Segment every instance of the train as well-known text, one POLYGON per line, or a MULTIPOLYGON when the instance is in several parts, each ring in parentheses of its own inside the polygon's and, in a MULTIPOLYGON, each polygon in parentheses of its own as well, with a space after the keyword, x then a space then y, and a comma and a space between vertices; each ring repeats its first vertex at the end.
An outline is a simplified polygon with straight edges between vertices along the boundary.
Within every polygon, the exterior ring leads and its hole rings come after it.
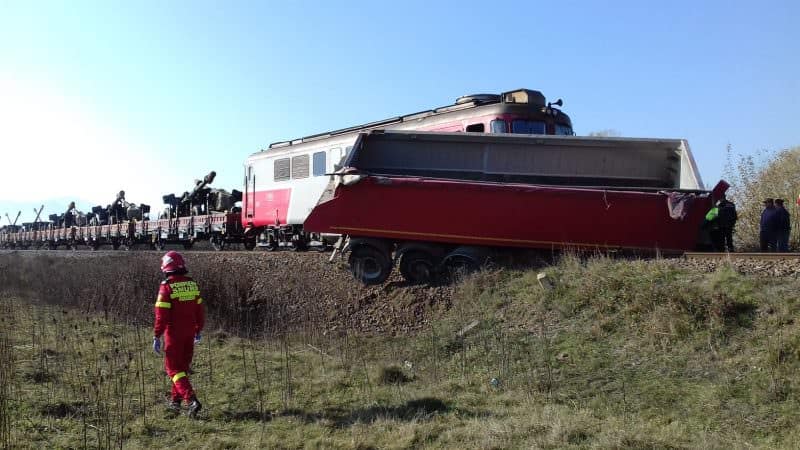
POLYGON ((181 196, 170 194, 163 196, 167 214, 154 220, 149 219, 150 205, 133 205, 128 218, 129 204, 123 214, 98 206, 93 207, 90 213, 51 215, 48 221, 38 221, 18 225, 14 222, 0 229, 0 248, 42 248, 47 249, 87 247, 97 249, 104 246, 126 249, 142 246, 157 249, 172 244, 190 248, 198 241, 209 241, 213 248, 221 250, 236 245, 251 250, 259 246, 269 250, 287 247, 296 250, 306 250, 312 242, 328 247, 338 240, 336 235, 307 233, 302 224, 325 189, 332 175, 350 151, 359 133, 377 129, 419 130, 443 132, 543 134, 548 135, 574 135, 570 117, 559 109, 563 104, 562 99, 549 103, 541 92, 529 89, 518 89, 498 94, 472 94, 459 97, 453 104, 364 124, 270 144, 267 148, 250 155, 245 162, 244 193, 234 189, 229 192, 206 188, 214 180, 211 174, 195 182, 195 187, 181 196))
POLYGON ((245 158, 243 189, 227 191, 209 188, 216 173, 211 172, 182 195, 165 194, 166 213, 150 220, 148 205, 125 204, 124 214, 99 207, 69 223, 63 215, 18 226, 14 223, 0 230, 0 248, 98 248, 108 245, 115 249, 142 246, 159 250, 172 243, 190 249, 197 241, 208 241, 217 251, 236 245, 248 250, 289 248, 300 252, 315 244, 347 255, 352 274, 365 285, 384 282, 396 265, 405 280, 425 283, 444 271, 473 269, 504 249, 590 248, 675 253, 697 249, 704 239, 701 226, 705 213, 728 187, 722 180, 711 191, 704 187, 687 141, 678 139, 576 137, 569 116, 560 110, 563 101, 548 102, 539 90, 519 89, 498 94, 477 94, 460 97, 451 105, 273 144, 245 158))
POLYGON ((564 102, 560 99, 553 103, 547 102, 542 92, 528 89, 518 89, 498 94, 476 94, 459 97, 454 104, 365 124, 271 144, 268 148, 250 155, 245 162, 245 185, 242 209, 242 222, 248 235, 254 235, 269 251, 285 244, 297 249, 305 249, 311 241, 329 243, 331 236, 308 233, 303 224, 328 185, 330 174, 339 169, 342 162, 351 151, 359 133, 377 129, 440 132, 486 133, 550 135, 574 135, 572 123, 568 115, 558 109, 564 102))
POLYGON ((130 203, 119 195, 114 203, 106 207, 94 206, 89 213, 80 212, 71 202, 66 213, 49 215, 49 221, 40 221, 38 213, 34 222, 17 225, 14 221, 0 231, 0 247, 16 249, 77 249, 84 246, 96 250, 107 245, 116 250, 121 248, 127 250, 140 247, 163 250, 167 245, 178 245, 188 250, 198 241, 208 241, 214 249, 221 250, 232 244, 238 244, 249 250, 255 249, 256 240, 245 236, 240 219, 241 192, 237 190, 228 191, 209 187, 217 173, 212 171, 201 179, 196 180, 192 189, 180 195, 170 194, 162 196, 166 208, 161 216, 150 220, 150 205, 130 203))

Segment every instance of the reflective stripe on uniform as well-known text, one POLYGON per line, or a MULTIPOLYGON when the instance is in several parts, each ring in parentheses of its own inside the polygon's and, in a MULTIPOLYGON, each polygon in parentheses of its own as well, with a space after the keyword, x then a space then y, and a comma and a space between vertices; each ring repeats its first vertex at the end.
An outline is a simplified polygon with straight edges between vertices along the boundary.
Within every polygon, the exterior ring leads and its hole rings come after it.
POLYGON ((165 308, 169 309, 171 308, 171 304, 172 303, 159 301, 155 303, 155 307, 160 308, 165 308))
POLYGON ((168 284, 172 291, 170 298, 173 299, 177 299, 180 301, 191 301, 198 297, 200 293, 196 283, 193 281, 186 281, 168 284))
POLYGON ((186 372, 177 372, 172 378, 172 382, 174 383, 181 379, 182 378, 187 376, 186 372))

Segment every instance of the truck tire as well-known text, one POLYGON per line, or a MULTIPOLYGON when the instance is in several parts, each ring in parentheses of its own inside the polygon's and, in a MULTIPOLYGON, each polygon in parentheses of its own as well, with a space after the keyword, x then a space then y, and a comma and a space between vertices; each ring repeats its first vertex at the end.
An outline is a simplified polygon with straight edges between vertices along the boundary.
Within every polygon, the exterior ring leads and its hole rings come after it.
POLYGON ((392 268, 392 262, 389 254, 377 248, 370 245, 360 245, 352 250, 348 260, 351 272, 355 278, 365 285, 374 285, 382 283, 387 279, 391 272, 392 268))
POLYGON ((415 249, 404 252, 401 256, 398 264, 400 273, 407 282, 414 284, 421 284, 431 282, 435 276, 435 271, 438 264, 438 260, 428 252, 420 249, 415 249))
POLYGON ((461 255, 455 255, 455 256, 448 258, 445 265, 451 277, 456 277, 468 275, 479 270, 480 267, 476 261, 471 258, 461 255))
POLYGON ((489 261, 491 253, 488 249, 481 247, 462 246, 455 249, 446 256, 443 261, 443 265, 452 279, 457 279, 478 271, 482 267, 489 261))

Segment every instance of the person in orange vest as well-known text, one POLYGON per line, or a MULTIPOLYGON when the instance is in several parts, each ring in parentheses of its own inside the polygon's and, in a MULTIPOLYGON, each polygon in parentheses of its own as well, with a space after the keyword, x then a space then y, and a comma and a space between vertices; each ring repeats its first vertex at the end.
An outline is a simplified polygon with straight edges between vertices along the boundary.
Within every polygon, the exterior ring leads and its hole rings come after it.
POLYGON ((181 401, 186 400, 189 417, 195 417, 202 407, 187 376, 193 357, 194 345, 200 341, 201 333, 205 323, 205 316, 203 300, 196 282, 187 275, 187 270, 182 255, 175 251, 169 251, 161 258, 161 270, 168 278, 160 284, 158 296, 155 305, 155 317, 153 347, 155 353, 160 354, 162 346, 161 338, 164 338, 163 348, 165 369, 173 384, 169 408, 178 413, 181 409, 181 401))

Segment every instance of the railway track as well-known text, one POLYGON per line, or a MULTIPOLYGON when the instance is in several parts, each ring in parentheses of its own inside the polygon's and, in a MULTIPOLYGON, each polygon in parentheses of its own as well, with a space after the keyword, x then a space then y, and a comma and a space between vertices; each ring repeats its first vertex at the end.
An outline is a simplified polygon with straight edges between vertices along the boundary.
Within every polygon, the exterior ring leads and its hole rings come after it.
MULTIPOLYGON (((800 252, 784 253, 742 252, 687 252, 682 255, 682 259, 693 260, 800 260, 800 252)), ((132 251, 103 249, 95 250, 82 249, 76 250, 67 249, 55 250, 33 249, 0 249, 0 254, 18 253, 56 255, 66 255, 78 253, 100 255, 122 255, 136 253, 144 253, 163 254, 165 250, 154 250, 144 249, 132 251)), ((187 250, 175 245, 177 250, 191 254, 265 254, 276 253, 309 254, 328 253, 328 251, 313 247, 306 252, 294 252, 288 247, 273 251, 265 251, 258 248, 254 251, 226 250, 220 251, 200 248, 187 250)))
MULTIPOLYGON (((0 255, 19 254, 29 256, 49 256, 59 258, 91 258, 101 256, 127 257, 133 255, 156 255, 160 257, 165 251, 173 249, 157 250, 133 250, 129 251, 121 250, 85 250, 81 249, 75 250, 70 249, 54 250, 30 249, 0 249, 0 255)), ((204 256, 221 256, 226 257, 239 256, 255 258, 281 254, 295 255, 299 258, 309 258, 322 254, 331 253, 313 248, 303 252, 296 252, 289 249, 282 249, 273 251, 257 250, 250 251, 232 250, 215 250, 195 249, 187 250, 177 247, 175 249, 187 255, 204 256)))
POLYGON ((710 259, 725 260, 793 260, 800 259, 800 253, 774 253, 752 252, 735 252, 731 253, 725 252, 687 252, 682 256, 686 259, 699 260, 706 260, 710 259))

